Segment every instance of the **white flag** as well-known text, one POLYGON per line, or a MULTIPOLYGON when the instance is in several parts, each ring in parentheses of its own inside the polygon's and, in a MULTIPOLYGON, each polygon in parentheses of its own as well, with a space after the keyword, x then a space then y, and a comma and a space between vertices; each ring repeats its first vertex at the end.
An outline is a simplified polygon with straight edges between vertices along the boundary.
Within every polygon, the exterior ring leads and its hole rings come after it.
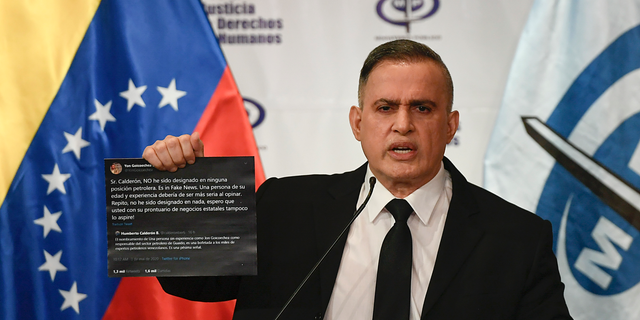
POLYGON ((504 99, 488 149, 485 161, 485 187, 553 223, 555 248, 562 279, 566 286, 565 295, 572 316, 576 319, 640 319, 640 0, 574 0, 540 0, 535 2, 520 41, 508 81, 504 99))

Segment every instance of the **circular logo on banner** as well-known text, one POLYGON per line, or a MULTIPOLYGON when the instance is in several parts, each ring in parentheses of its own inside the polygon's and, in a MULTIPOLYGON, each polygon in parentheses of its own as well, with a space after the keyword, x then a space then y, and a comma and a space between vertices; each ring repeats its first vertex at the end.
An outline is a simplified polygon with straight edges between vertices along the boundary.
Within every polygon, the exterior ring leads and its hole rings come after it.
POLYGON ((244 105, 248 115, 249 120, 253 128, 257 127, 264 121, 265 117, 265 109, 255 100, 243 97, 244 105))
POLYGON ((410 30, 410 23, 416 21, 423 20, 435 14, 439 7, 439 0, 380 0, 377 5, 377 13, 383 20, 389 23, 400 26, 406 26, 407 32, 408 34, 410 30))
MULTIPOLYGON (((588 292, 601 296, 610 296, 622 293, 638 285, 640 281, 640 246, 638 226, 640 219, 640 204, 629 200, 640 198, 640 171, 631 165, 640 154, 640 112, 631 111, 631 115, 620 122, 590 156, 580 150, 575 157, 560 148, 553 152, 546 148, 558 161, 551 171, 541 194, 535 213, 553 223, 560 270, 571 270, 562 277, 570 277, 588 292), (584 160, 575 161, 576 157, 584 160)), ((631 77, 623 77, 640 68, 640 27, 635 27, 619 37, 597 57, 590 64, 574 82, 545 124, 570 145, 566 139, 582 120, 587 112, 604 92, 615 85, 625 85, 625 81, 638 81, 631 77)), ((638 103, 623 96, 617 100, 620 105, 610 105, 610 109, 628 108, 625 104, 638 103)), ((638 106, 630 106, 629 110, 637 110, 638 106)), ((639 87, 640 83, 633 83, 632 86, 639 87)))

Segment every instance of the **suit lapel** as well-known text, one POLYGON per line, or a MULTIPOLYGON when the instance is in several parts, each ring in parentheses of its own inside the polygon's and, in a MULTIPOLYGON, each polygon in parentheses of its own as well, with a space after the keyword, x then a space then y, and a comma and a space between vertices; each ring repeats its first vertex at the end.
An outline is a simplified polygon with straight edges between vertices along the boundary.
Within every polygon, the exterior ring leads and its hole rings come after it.
MULTIPOLYGON (((324 196, 320 196, 316 201, 314 205, 314 219, 316 230, 318 250, 320 256, 328 249, 352 218, 355 211, 360 189, 363 182, 366 171, 366 163, 355 171, 347 173, 340 180, 328 187, 327 192, 324 196)), ((338 241, 319 267, 319 271, 321 287, 321 307, 325 309, 328 304, 334 285, 347 237, 348 230, 338 241)))
POLYGON ((476 226, 471 216, 478 212, 478 207, 474 197, 469 189, 467 181, 448 159, 444 158, 445 169, 451 174, 453 189, 453 194, 448 211, 447 218, 433 272, 427 292, 422 311, 422 319, 426 319, 427 314, 448 286, 477 244, 484 232, 476 226))
MULTIPOLYGON (((478 211, 476 201, 468 186, 468 182, 446 157, 444 160, 445 168, 451 175, 453 186, 453 193, 434 269, 423 306, 422 319, 426 319, 426 315, 437 301, 464 263, 482 236, 484 232, 476 226, 471 218, 478 211)), ((314 204, 314 219, 319 255, 323 254, 331 245, 352 217, 352 213, 356 210, 356 205, 359 193, 366 171, 366 163, 355 171, 347 173, 332 185, 328 187, 326 193, 318 197, 314 204)), ((319 268, 321 299, 321 307, 325 309, 330 299, 341 260, 348 233, 347 231, 338 241, 319 268)))

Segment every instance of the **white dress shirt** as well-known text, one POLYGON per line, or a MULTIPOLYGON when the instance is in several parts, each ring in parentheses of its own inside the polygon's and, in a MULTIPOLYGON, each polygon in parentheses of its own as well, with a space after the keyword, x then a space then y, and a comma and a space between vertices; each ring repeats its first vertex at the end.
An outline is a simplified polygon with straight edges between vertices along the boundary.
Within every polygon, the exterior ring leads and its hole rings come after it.
MULTIPOLYGON (((368 204, 350 228, 333 291, 324 319, 331 320, 372 320, 378 261, 383 239, 394 224, 393 217, 384 206, 395 197, 381 184, 377 183, 368 204)), ((422 308, 434 266, 452 194, 452 182, 449 174, 441 163, 441 168, 434 178, 405 198, 414 210, 407 222, 411 231, 413 250, 410 320, 419 320, 422 312, 422 308)), ((369 191, 369 178, 373 175, 368 167, 356 207, 361 206, 369 191)))

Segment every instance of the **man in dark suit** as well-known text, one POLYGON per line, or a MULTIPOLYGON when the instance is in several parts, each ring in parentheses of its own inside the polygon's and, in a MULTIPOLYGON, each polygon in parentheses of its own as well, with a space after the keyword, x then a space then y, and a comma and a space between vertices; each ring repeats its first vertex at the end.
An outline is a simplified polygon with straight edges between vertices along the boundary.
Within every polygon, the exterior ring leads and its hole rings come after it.
MULTIPOLYGON (((468 182, 444 155, 446 145, 453 137, 458 127, 458 111, 452 111, 453 85, 449 72, 439 56, 428 47, 408 40, 398 40, 381 45, 369 54, 361 71, 359 87, 359 105, 351 108, 349 118, 355 138, 360 141, 368 163, 354 171, 336 175, 315 175, 266 180, 257 193, 258 254, 258 275, 245 277, 158 278, 166 292, 192 300, 217 301, 238 298, 234 319, 272 319, 308 272, 330 246, 350 220, 357 205, 362 204, 370 188, 367 182, 371 176, 378 180, 370 200, 362 213, 298 294, 282 317, 290 319, 570 319, 563 296, 563 289, 552 248, 551 224, 468 182), (399 219, 392 202, 408 209, 408 216, 399 219)), ((202 143, 196 134, 166 138, 145 149, 144 157, 158 169, 173 171, 204 155, 202 143)))

